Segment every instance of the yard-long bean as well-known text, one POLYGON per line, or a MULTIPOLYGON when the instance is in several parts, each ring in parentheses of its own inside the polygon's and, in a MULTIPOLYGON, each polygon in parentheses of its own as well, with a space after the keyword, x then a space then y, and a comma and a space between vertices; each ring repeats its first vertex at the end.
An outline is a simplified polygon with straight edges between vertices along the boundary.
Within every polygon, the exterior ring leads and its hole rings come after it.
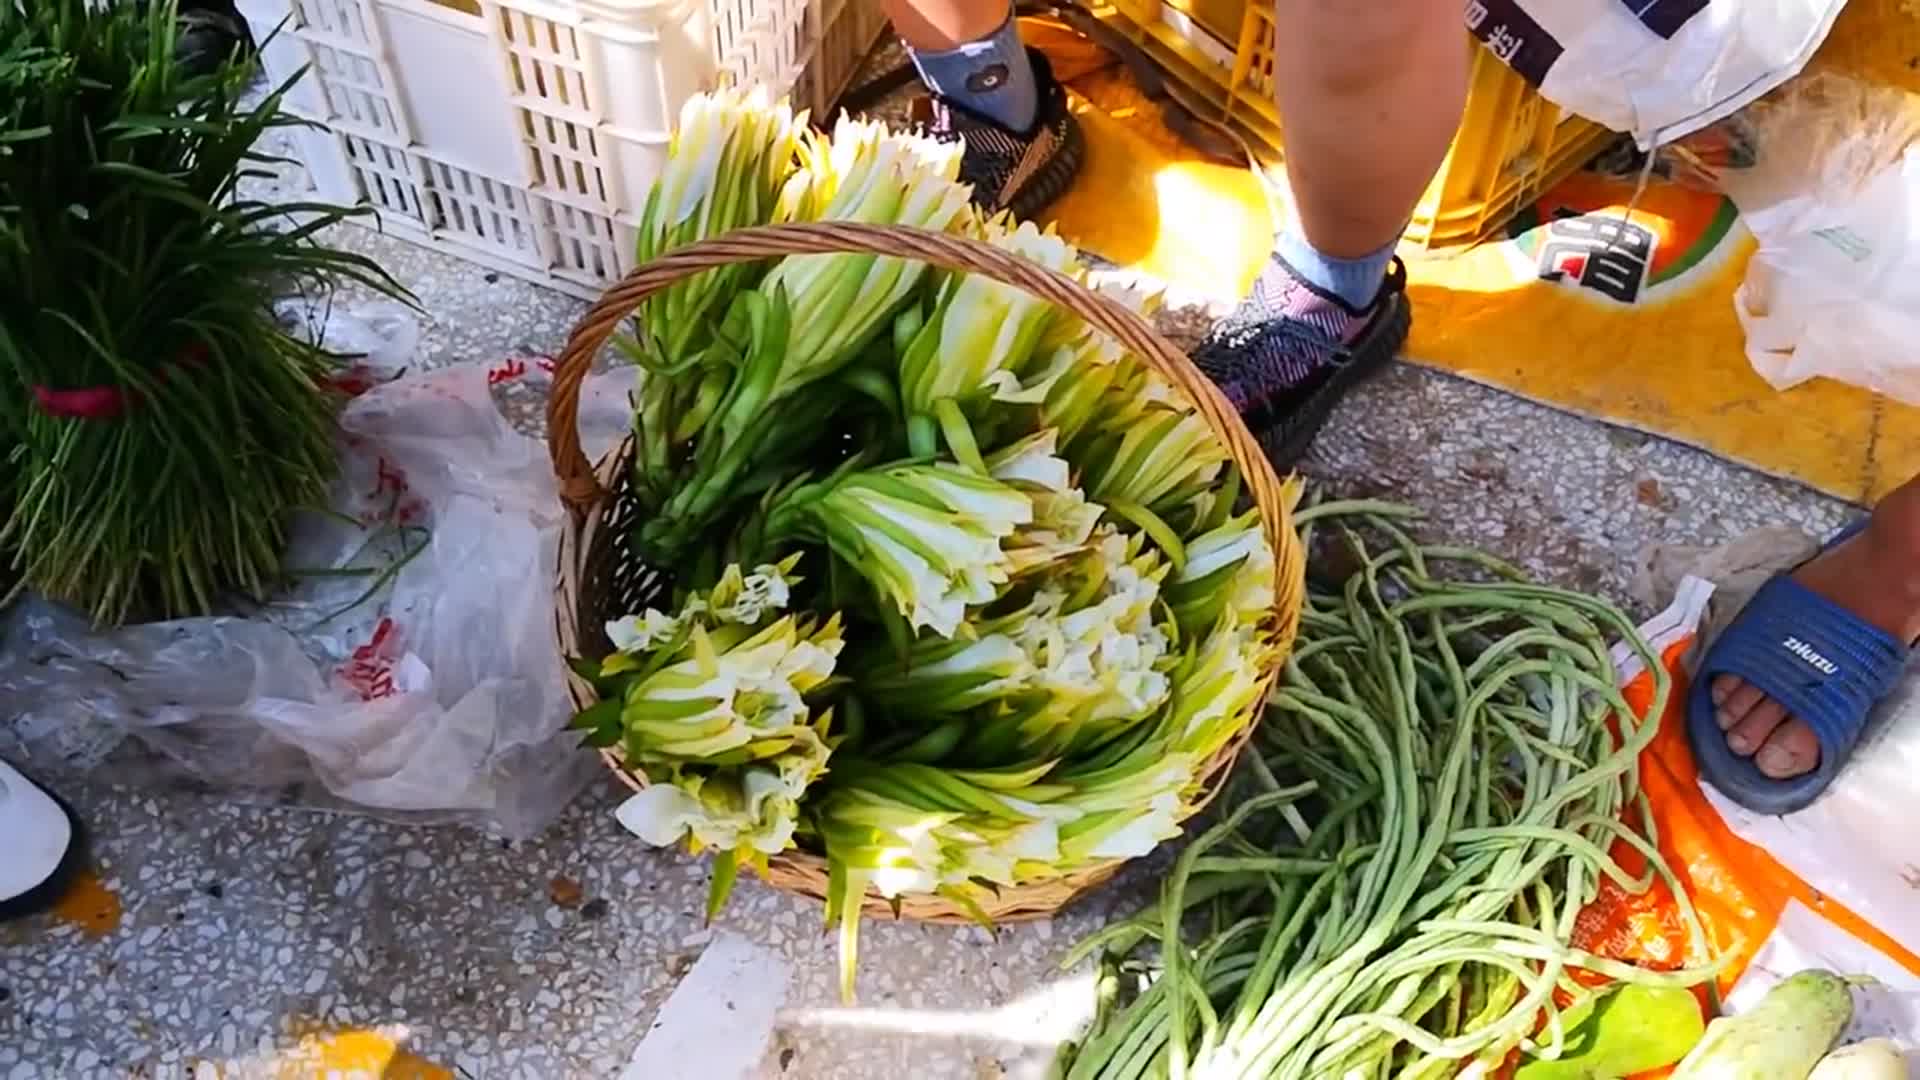
POLYGON ((1565 1043, 1561 1012, 1591 999, 1607 980, 1692 985, 1714 973, 1706 935, 1656 844, 1637 769, 1670 693, 1666 670, 1626 616, 1605 600, 1529 582, 1517 568, 1471 549, 1420 544, 1407 530, 1412 511, 1383 502, 1313 505, 1296 516, 1307 544, 1328 529, 1346 578, 1312 583, 1296 646, 1239 778, 1247 796, 1187 848, 1163 883, 1158 907, 1091 937, 1069 962, 1104 948, 1108 971, 1146 972, 1132 1000, 1115 994, 1087 1040, 1062 1058, 1067 1080, 1441 1077, 1476 1061, 1494 1069, 1517 1048, 1554 1057, 1565 1043), (1690 937, 1685 969, 1655 972, 1575 947, 1575 922, 1603 886, 1642 893, 1659 880, 1671 890, 1690 937), (1636 713, 1618 688, 1609 640, 1626 641, 1654 680, 1650 704, 1636 713), (1624 847, 1646 865, 1632 874, 1612 856, 1624 847))

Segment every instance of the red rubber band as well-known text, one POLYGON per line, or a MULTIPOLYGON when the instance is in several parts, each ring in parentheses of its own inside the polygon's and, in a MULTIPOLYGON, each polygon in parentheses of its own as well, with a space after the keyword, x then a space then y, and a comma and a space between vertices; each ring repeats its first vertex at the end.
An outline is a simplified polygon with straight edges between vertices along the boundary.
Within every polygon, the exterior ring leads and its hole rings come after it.
MULTIPOLYGON (((31 387, 37 405, 44 414, 55 418, 101 420, 118 417, 126 411, 129 399, 127 392, 115 386, 98 386, 63 389, 35 385, 31 387)), ((175 366, 191 370, 203 367, 209 358, 209 351, 203 343, 194 342, 183 349, 175 366)), ((163 366, 156 375, 162 382, 167 378, 169 369, 163 366)))
POLYGON ((36 385, 32 389, 36 403, 42 412, 55 418, 101 420, 114 418, 122 414, 126 406, 126 396, 119 388, 101 386, 62 390, 36 385))

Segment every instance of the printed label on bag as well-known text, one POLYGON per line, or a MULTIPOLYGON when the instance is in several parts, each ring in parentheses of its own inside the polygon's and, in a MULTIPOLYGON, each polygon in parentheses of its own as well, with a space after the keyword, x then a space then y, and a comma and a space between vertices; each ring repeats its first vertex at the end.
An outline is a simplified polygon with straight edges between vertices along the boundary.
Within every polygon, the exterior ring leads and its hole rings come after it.
POLYGON ((1710 0, 1623 0, 1641 22, 1663 39, 1671 39, 1687 22, 1707 8, 1710 0))
POLYGON ((528 353, 512 356, 488 369, 487 382, 490 387, 514 382, 537 372, 549 378, 553 375, 558 362, 552 357, 543 353, 528 353))
POLYGON ((1812 235, 1822 240, 1840 252, 1852 262, 1859 263, 1865 262, 1872 257, 1874 250, 1870 242, 1853 229, 1842 225, 1814 230, 1812 235))
POLYGON ((1496 56, 1537 88, 1564 51, 1563 46, 1522 8, 1516 0, 1468 0, 1465 10, 1466 27, 1496 56))
POLYGON ((393 696, 396 692, 394 676, 394 664, 401 651, 401 632, 391 618, 382 618, 368 641, 355 648, 348 662, 337 671, 340 677, 364 702, 393 696))

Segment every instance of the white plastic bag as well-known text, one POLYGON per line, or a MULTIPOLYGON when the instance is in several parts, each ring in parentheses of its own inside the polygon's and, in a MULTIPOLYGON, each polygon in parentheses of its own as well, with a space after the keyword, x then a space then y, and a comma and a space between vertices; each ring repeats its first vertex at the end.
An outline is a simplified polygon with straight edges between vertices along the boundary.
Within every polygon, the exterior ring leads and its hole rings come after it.
POLYGON ((1728 171, 1721 182, 1760 245, 1734 298, 1751 364, 1772 386, 1783 390, 1820 375, 1861 386, 1920 405, 1920 97, 1831 75, 1800 81, 1750 110, 1758 155, 1752 168, 1728 171))
POLYGON ((1647 150, 1723 118, 1797 74, 1828 34, 1845 0, 1467 0, 1467 25, 1487 46, 1535 85, 1546 99, 1615 130, 1629 133, 1647 150))
POLYGON ((1892 1039, 1909 1057, 1908 1076, 1920 1080, 1920 1058, 1912 1057, 1920 1047, 1920 979, 1868 944, 1818 914, 1797 900, 1789 901, 1770 937, 1762 944, 1724 1002, 1725 1011, 1734 1015, 1756 1006, 1775 985, 1794 974, 1809 969, 1826 970, 1863 980, 1850 989, 1854 1004, 1853 1015, 1839 1042, 1843 1045, 1874 1038, 1892 1039))
POLYGON ((350 370, 383 381, 400 376, 413 363, 420 338, 419 323, 412 310, 396 301, 375 301, 347 311, 338 311, 326 300, 317 303, 302 299, 289 299, 276 306, 275 312, 281 322, 333 354, 345 358, 350 370))
MULTIPOLYGON (((309 514, 296 524, 287 561, 300 584, 249 617, 198 618, 94 632, 82 618, 35 599, 15 606, 0 627, 0 737, 11 731, 13 750, 50 763, 89 767, 118 749, 125 735, 203 783, 292 802, 356 808, 411 819, 469 821, 521 838, 540 830, 597 772, 597 762, 564 727, 571 712, 553 626, 553 578, 562 513, 544 445, 514 430, 493 402, 486 368, 465 364, 381 383, 353 400, 340 417, 340 471, 329 514, 309 514)), ((337 315, 327 325, 327 341, 369 356, 360 374, 395 371, 411 357, 410 323, 337 325, 337 315)), ((618 402, 632 375, 616 372, 590 381, 588 397, 618 402)), ((618 424, 622 410, 603 406, 596 413, 618 424)), ((604 445, 611 433, 589 430, 585 437, 604 445)), ((116 779, 129 775, 116 757, 116 779)))
POLYGON ((1920 951, 1920 904, 1915 904, 1916 881, 1920 881, 1920 837, 1913 828, 1913 812, 1920 800, 1920 675, 1911 664, 1901 686, 1878 710, 1846 766, 1823 796, 1805 809, 1786 816, 1766 816, 1747 811, 1706 787, 1708 797, 1735 834, 1763 849, 1807 883, 1836 900, 1908 948, 1920 951))

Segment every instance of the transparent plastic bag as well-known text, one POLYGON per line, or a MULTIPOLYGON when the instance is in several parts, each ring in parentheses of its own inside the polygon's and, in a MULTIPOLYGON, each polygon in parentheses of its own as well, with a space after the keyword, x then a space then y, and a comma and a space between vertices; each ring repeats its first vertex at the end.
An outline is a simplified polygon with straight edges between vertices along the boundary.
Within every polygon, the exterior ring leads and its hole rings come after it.
POLYGON ((345 361, 350 373, 358 373, 383 382, 401 376, 414 361, 420 337, 419 323, 412 309, 394 301, 376 301, 345 311, 336 311, 330 300, 288 299, 275 308, 278 320, 345 361))
MULTIPOLYGON (((380 382, 348 403, 340 418, 340 470, 328 513, 306 513, 295 525, 287 559, 298 584, 258 611, 95 631, 81 617, 34 598, 17 605, 0 620, 0 718, 0 746, 47 765, 90 768, 115 755, 115 779, 128 779, 129 735, 158 774, 184 773, 208 785, 286 802, 350 808, 415 820, 472 822, 518 838, 538 832, 597 772, 597 761, 565 727, 571 711, 553 628, 553 572, 563 515, 544 444, 515 431, 493 402, 486 368, 465 364, 380 382)), ((359 374, 378 378, 404 368, 413 348, 411 325, 332 315, 325 330, 329 344, 368 357, 359 374)), ((588 445, 608 445, 631 414, 622 406, 632 373, 615 371, 590 380, 588 445)))
POLYGON ((1734 298, 1751 364, 1772 386, 1783 390, 1815 377, 1829 377, 1920 405, 1920 167, 1920 95, 1824 73, 1797 81, 1746 111, 1756 133, 1757 156, 1750 168, 1727 171, 1720 181, 1760 245, 1734 298))

